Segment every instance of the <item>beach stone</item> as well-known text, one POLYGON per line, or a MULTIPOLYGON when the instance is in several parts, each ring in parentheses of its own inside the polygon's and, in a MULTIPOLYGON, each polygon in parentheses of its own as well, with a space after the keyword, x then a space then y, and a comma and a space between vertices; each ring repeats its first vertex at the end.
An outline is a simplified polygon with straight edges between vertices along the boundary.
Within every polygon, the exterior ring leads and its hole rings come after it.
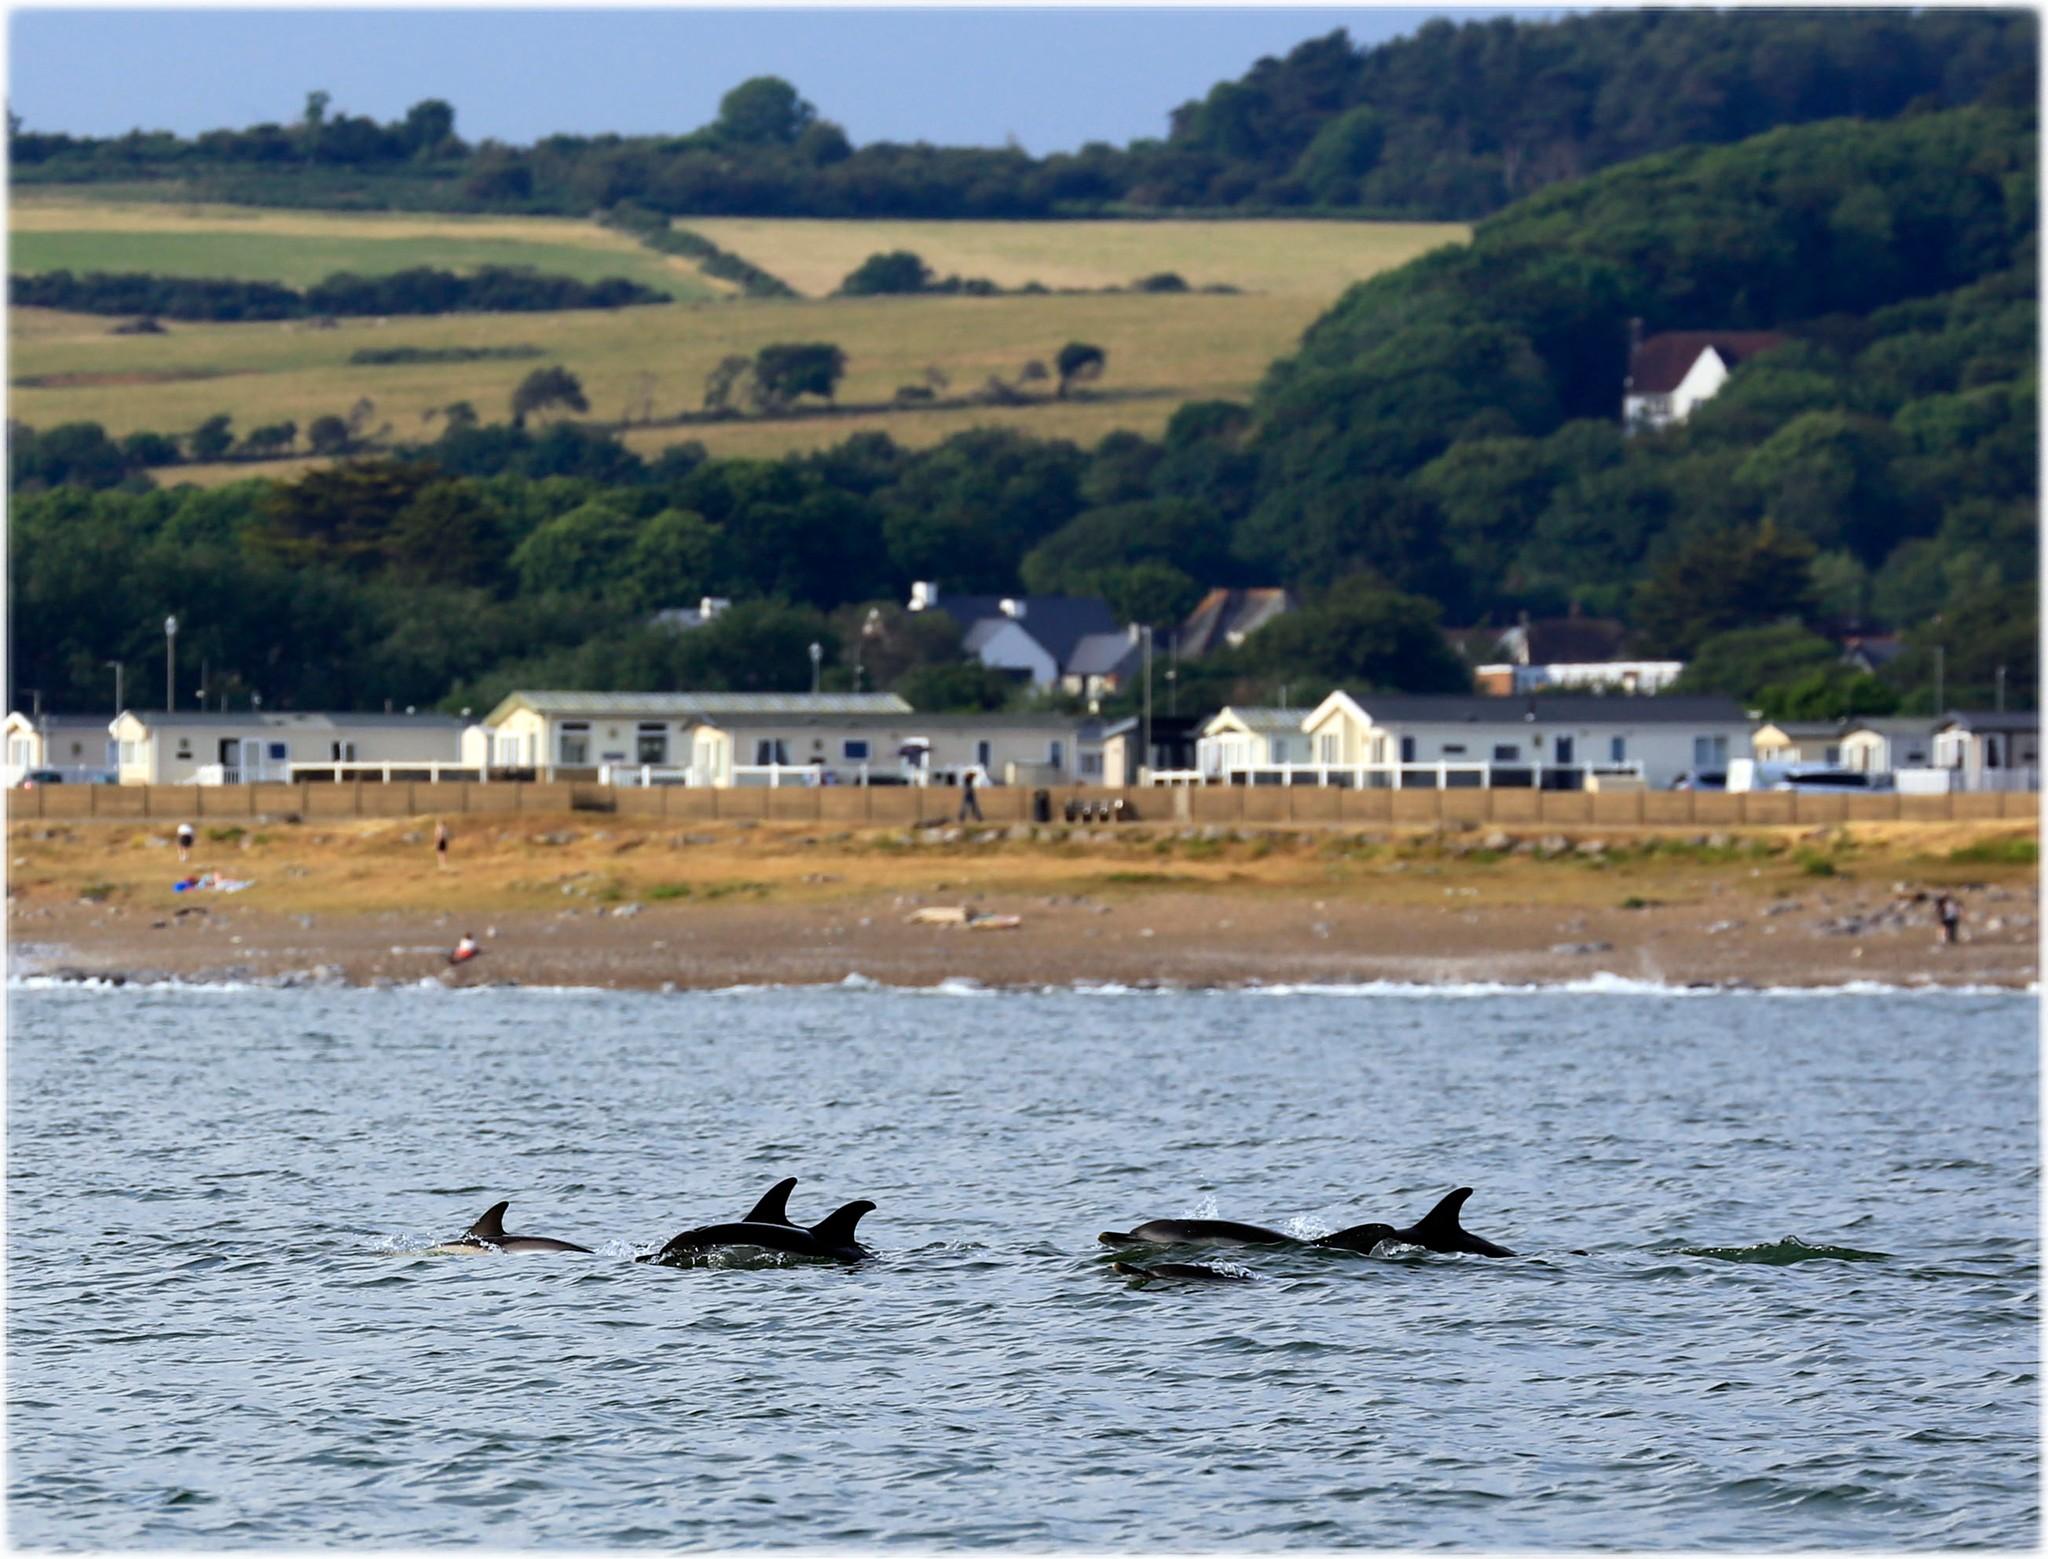
POLYGON ((612 910, 614 918, 630 918, 641 914, 642 907, 638 902, 619 905, 612 910))
POLYGON ((1504 853, 1513 847, 1514 842, 1510 836, 1499 830, 1494 830, 1486 835, 1481 842, 1481 847, 1489 852, 1504 853))
POLYGON ((1732 847, 1734 840, 1727 832, 1717 831, 1705 836, 1703 843, 1705 848, 1717 850, 1724 850, 1732 847))
POLYGON ((1592 857, 1604 856, 1608 848, 1607 842, 1603 839, 1596 839, 1581 840, 1576 847, 1578 855, 1592 857))
POLYGON ((1605 941, 1590 941, 1586 942, 1570 942, 1555 944, 1550 949, 1551 954, 1571 956, 1596 954, 1612 950, 1612 944, 1605 941))
POLYGON ((1773 917, 1784 914, 1796 912, 1804 907, 1800 900, 1781 900, 1766 906, 1761 913, 1767 917, 1773 917))
POLYGON ((1546 858, 1550 858, 1568 853, 1572 848, 1570 840, 1561 835, 1545 835, 1537 844, 1537 852, 1546 858))

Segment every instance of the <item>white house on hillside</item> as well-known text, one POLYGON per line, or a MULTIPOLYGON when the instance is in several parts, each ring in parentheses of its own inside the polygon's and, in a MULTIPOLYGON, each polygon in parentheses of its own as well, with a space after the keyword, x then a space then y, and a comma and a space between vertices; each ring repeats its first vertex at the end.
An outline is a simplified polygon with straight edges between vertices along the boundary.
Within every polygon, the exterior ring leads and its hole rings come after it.
POLYGON ((936 581, 914 582, 908 607, 912 612, 939 611, 954 619, 963 631, 963 650, 994 670, 1008 672, 1042 690, 1071 677, 1078 692, 1092 678, 1100 689, 1115 688, 1138 647, 1103 600, 1083 597, 941 595, 936 581))
POLYGON ((1772 331, 1666 331, 1644 338, 1640 334, 1640 321, 1631 321, 1631 352, 1623 399, 1624 429, 1655 429, 1685 421, 1696 406, 1715 396, 1742 362, 1785 343, 1788 337, 1772 331))

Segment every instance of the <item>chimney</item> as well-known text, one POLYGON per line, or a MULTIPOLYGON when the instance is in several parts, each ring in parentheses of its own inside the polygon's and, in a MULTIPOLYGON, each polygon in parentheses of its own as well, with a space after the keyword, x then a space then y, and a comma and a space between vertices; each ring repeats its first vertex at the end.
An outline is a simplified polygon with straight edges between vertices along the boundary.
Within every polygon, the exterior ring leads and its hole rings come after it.
POLYGON ((935 608, 939 600, 939 589, 936 581, 914 581, 911 586, 911 593, 907 608, 914 612, 935 608))
POLYGON ((1022 620, 1027 614, 1027 602, 1020 598, 1004 598, 998 603, 1002 614, 1014 620, 1022 620))

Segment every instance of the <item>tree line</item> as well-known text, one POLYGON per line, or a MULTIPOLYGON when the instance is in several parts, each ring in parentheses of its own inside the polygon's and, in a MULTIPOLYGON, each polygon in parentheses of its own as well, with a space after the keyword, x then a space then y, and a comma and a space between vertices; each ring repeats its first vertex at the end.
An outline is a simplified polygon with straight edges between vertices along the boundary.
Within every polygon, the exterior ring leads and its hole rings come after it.
POLYGON ((671 295, 624 278, 610 277, 591 282, 514 267, 486 266, 466 275, 424 266, 373 276, 338 273, 302 291, 275 282, 123 273, 53 271, 9 276, 10 299, 15 307, 38 307, 101 315, 126 315, 194 321, 262 321, 325 317, 412 316, 475 312, 534 312, 617 308, 670 302, 671 295))
POLYGON ((10 117, 11 177, 18 183, 177 178, 203 197, 275 204, 585 213, 626 203, 663 213, 845 217, 1029 218, 1123 210, 1319 211, 1437 219, 1475 219, 1540 188, 1681 145, 1731 143, 1776 127, 1839 117, 1874 119, 1977 103, 2028 105, 2036 99, 2037 21, 2027 11, 1744 11, 1604 11, 1556 20, 1431 21, 1412 36, 1360 49, 1340 30, 1267 60, 1174 111, 1165 136, 1033 158, 1019 150, 853 142, 785 80, 760 76, 734 87, 711 123, 681 136, 551 135, 527 147, 461 141, 449 103, 427 99, 390 124, 333 112, 327 93, 312 93, 299 120, 183 137, 143 131, 102 139, 29 131, 10 117))

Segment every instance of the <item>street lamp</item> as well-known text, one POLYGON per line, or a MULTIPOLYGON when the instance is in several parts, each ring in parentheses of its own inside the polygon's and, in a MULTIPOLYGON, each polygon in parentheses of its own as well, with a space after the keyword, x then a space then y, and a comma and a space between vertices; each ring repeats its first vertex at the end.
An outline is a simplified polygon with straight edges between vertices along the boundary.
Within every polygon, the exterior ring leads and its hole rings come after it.
POLYGON ((115 671, 115 712, 117 717, 125 710, 123 694, 124 666, 120 660, 110 660, 104 663, 115 671))
POLYGON ((175 639, 178 629, 178 623, 174 614, 166 617, 164 625, 166 640, 166 709, 167 713, 175 710, 175 639))
POLYGON ((819 692, 821 663, 823 651, 822 643, 814 641, 807 646, 812 669, 812 679, 811 692, 814 696, 819 692))
POLYGON ((866 644, 871 639, 878 639, 883 631, 878 607, 870 607, 856 641, 853 674, 853 689, 857 694, 861 691, 863 675, 863 660, 866 644))

